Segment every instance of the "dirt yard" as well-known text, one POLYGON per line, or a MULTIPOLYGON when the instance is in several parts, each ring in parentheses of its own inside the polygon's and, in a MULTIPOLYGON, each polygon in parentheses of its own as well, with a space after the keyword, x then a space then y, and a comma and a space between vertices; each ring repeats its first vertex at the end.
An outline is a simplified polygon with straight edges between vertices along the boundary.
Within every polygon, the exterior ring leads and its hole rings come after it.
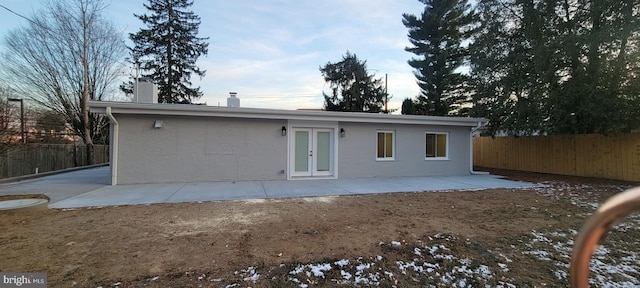
MULTIPOLYGON (((371 286, 394 287, 535 287, 566 287, 572 240, 586 218, 607 198, 634 185, 633 183, 507 171, 492 171, 511 179, 536 182, 539 186, 529 189, 510 189, 384 194, 376 195, 151 205, 69 210, 57 210, 28 214, 0 214, 0 256, 0 271, 47 272, 50 287, 282 287, 371 286)), ((611 232, 604 246, 596 251, 592 264, 593 286, 625 287, 640 285, 640 265, 637 260, 640 243, 640 217, 634 215, 611 232)))

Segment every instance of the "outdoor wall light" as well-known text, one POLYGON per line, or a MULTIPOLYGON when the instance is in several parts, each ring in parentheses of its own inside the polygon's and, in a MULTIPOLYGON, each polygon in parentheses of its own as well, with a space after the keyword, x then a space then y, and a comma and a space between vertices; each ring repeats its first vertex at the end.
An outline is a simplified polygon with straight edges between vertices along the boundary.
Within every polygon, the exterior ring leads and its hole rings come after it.
POLYGON ((346 133, 343 127, 342 129, 341 127, 340 132, 340 137, 345 137, 346 133))
POLYGON ((163 122, 162 120, 155 120, 154 122, 154 126, 152 126, 156 129, 158 129, 162 128, 163 122))
POLYGON ((287 134, 287 130, 285 126, 282 126, 281 132, 282 136, 286 136, 287 134))

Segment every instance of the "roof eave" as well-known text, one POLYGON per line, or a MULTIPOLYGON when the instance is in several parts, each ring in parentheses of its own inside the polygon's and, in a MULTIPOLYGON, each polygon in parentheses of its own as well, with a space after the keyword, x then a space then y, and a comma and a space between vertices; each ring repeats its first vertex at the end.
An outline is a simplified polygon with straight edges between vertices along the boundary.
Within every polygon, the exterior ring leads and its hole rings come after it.
POLYGON ((89 106, 92 113, 106 114, 106 107, 111 107, 112 113, 117 114, 159 115, 176 116, 222 117, 239 118, 267 119, 290 120, 319 121, 353 122, 358 123, 416 124, 429 125, 464 126, 475 126, 488 121, 482 118, 425 116, 377 114, 373 113, 350 113, 326 111, 277 110, 273 109, 241 108, 237 107, 233 108, 178 104, 150 104, 115 102, 106 102, 90 101, 89 106))

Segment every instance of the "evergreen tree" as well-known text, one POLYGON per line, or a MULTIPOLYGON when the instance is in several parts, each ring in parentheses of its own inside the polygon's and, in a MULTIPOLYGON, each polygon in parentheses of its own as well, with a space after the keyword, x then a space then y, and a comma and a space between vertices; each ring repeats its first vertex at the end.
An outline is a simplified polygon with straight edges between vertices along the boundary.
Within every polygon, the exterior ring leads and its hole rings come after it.
POLYGON ((384 111, 384 102, 387 96, 381 79, 375 79, 373 74, 368 74, 366 66, 366 61, 359 60, 356 55, 348 52, 343 56, 343 60, 335 63, 329 62, 322 67, 320 69, 325 81, 329 83, 333 93, 329 95, 323 93, 325 100, 325 110, 330 111, 361 112, 371 112, 376 113, 384 111))
POLYGON ((640 32, 640 1, 593 0, 589 1, 572 2, 561 6, 571 13, 564 12, 560 16, 565 24, 560 33, 563 52, 559 55, 565 65, 561 66, 567 72, 557 89, 550 93, 548 102, 545 108, 549 111, 550 133, 559 134, 574 134, 597 133, 607 134, 628 131, 639 128, 640 124, 637 105, 640 94, 637 83, 640 76, 640 66, 638 62, 640 40, 638 36, 640 32))
POLYGON ((207 38, 201 38, 197 37, 200 19, 194 12, 186 10, 193 4, 193 0, 148 0, 144 7, 150 11, 150 15, 134 15, 143 22, 146 27, 134 34, 129 35, 135 46, 131 49, 133 60, 141 63, 142 75, 153 79, 158 85, 158 103, 189 103, 202 96, 199 87, 192 88, 191 77, 192 73, 203 78, 205 71, 196 66, 196 62, 199 57, 208 53, 208 47, 207 38))
POLYGON ((417 110, 422 114, 431 115, 437 115, 460 114, 460 110, 468 103, 468 92, 465 88, 468 77, 459 71, 464 64, 469 52, 462 43, 472 36, 475 15, 465 0, 419 0, 426 6, 420 17, 410 14, 403 14, 403 23, 409 30, 408 34, 409 40, 412 45, 404 50, 419 56, 408 61, 409 65, 417 70, 414 73, 421 91, 417 98, 417 105, 423 107, 417 110))
POLYGON ((555 61, 552 53, 558 49, 558 45, 554 42, 555 24, 556 20, 548 17, 535 8, 531 1, 521 1, 522 9, 515 11, 504 11, 504 0, 490 0, 480 2, 477 7, 480 14, 480 22, 479 33, 470 47, 473 84, 474 88, 472 116, 489 118, 488 130, 492 134, 499 131, 517 135, 525 135, 537 133, 545 129, 547 114, 540 111, 549 92, 558 80, 558 76, 554 73, 555 61), (519 23, 523 25, 508 27, 503 23, 519 23))
POLYGON ((425 114, 421 111, 419 111, 420 107, 413 99, 409 98, 405 98, 402 103, 401 110, 401 114, 408 115, 422 115, 425 114))
POLYGON ((478 6, 482 24, 478 35, 471 46, 471 65, 474 90, 472 116, 489 118, 489 133, 494 134, 498 131, 512 135, 610 133, 629 131, 640 127, 640 91, 637 79, 640 75, 639 53, 640 11, 640 1, 593 0, 589 1, 481 0, 478 6))

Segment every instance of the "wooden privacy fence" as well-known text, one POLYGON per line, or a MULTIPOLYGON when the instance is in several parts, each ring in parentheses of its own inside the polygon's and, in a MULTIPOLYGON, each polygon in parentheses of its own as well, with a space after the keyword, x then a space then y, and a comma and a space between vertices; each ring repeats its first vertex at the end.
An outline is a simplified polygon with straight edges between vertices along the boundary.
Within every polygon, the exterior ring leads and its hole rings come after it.
MULTIPOLYGON (((27 144, 14 147, 7 151, 0 153, 0 179, 58 170, 86 165, 86 145, 62 144, 27 144)), ((109 162, 109 145, 94 145, 94 152, 93 157, 95 165, 109 162)))
POLYGON ((562 135, 523 137, 474 137, 473 142, 473 162, 475 166, 566 175, 592 177, 633 181, 640 181, 640 134, 627 134, 612 136, 607 136, 596 134, 566 136, 562 135))

